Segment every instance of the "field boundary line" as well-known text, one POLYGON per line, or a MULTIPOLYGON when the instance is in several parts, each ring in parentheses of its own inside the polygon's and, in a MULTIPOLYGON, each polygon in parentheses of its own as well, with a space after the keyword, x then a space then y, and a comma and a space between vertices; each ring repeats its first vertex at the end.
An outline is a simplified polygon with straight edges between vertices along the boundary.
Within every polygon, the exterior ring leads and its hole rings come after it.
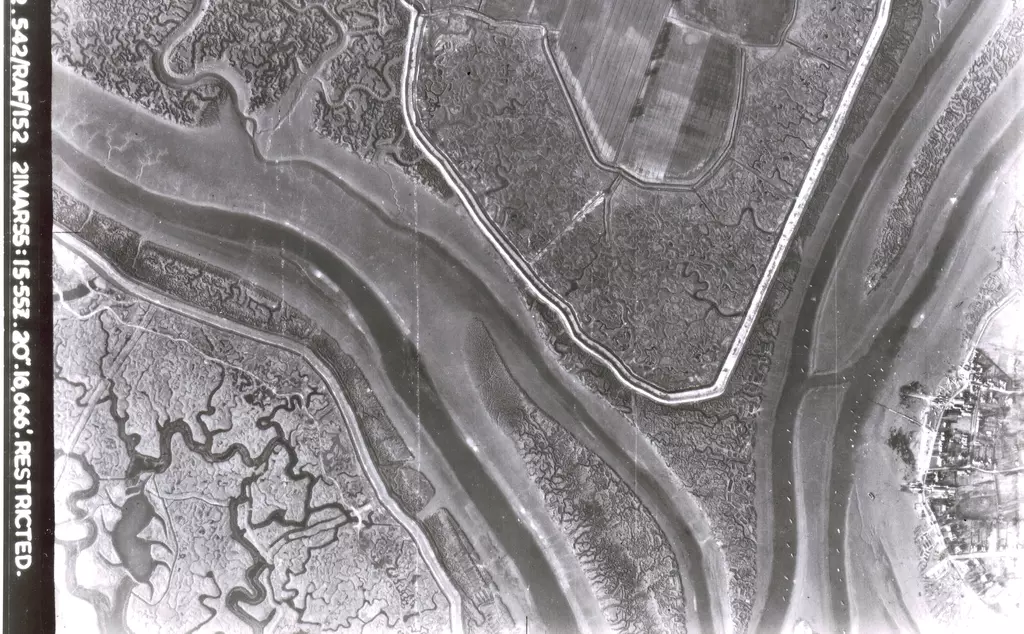
POLYGON ((674 391, 665 389, 638 375, 624 364, 612 351, 583 332, 576 310, 535 273, 524 257, 484 211, 467 185, 459 178, 452 162, 418 129, 414 101, 414 89, 418 73, 418 57, 425 16, 407 0, 401 0, 411 14, 403 67, 401 99, 404 121, 414 144, 438 169, 469 212, 475 223, 534 297, 554 312, 573 340, 577 345, 608 368, 622 384, 643 397, 664 405, 677 405, 708 400, 722 395, 733 373, 801 219, 846 119, 887 26, 892 0, 878 0, 875 21, 834 113, 818 146, 768 262, 716 379, 711 385, 674 391))

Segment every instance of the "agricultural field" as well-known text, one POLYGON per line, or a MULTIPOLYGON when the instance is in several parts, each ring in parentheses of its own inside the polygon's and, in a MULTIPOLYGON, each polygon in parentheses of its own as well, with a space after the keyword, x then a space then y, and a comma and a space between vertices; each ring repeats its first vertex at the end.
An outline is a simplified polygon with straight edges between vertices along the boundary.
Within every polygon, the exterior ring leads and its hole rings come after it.
POLYGON ((743 51, 727 40, 672 21, 666 21, 657 41, 658 47, 651 59, 645 81, 629 119, 626 132, 618 151, 617 162, 622 168, 646 182, 663 183, 692 183, 706 175, 728 148, 742 83, 743 51))
POLYGON ((552 29, 557 29, 566 8, 573 0, 551 0, 547 2, 535 2, 531 0, 445 0, 441 2, 433 2, 434 11, 448 5, 458 5, 465 8, 476 10, 485 15, 496 20, 525 22, 545 25, 552 29))
POLYGON ((635 5, 621 3, 614 5, 579 0, 571 1, 550 41, 556 68, 571 95, 574 108, 586 132, 586 136, 600 159, 647 183, 691 183, 701 178, 727 149, 742 82, 743 50, 723 37, 691 27, 680 20, 672 2, 647 2, 635 5))
POLYGON ((652 0, 639 3, 609 3, 596 0, 571 0, 562 18, 554 44, 554 53, 559 69, 570 89, 574 103, 600 159, 609 163, 614 161, 646 74, 647 67, 657 44, 671 0, 652 0))
MULTIPOLYGON (((964 590, 936 549, 918 570, 913 499, 928 423, 918 415, 945 393, 954 359, 1020 281, 1021 195, 1011 177, 1024 136, 988 114, 1012 99, 1024 56, 1024 4, 955 0, 147 0, 127 9, 104 0, 56 0, 53 6, 54 426, 58 629, 92 632, 139 631, 463 634, 932 631, 964 590), (923 234, 924 211, 939 201, 943 212, 923 234)), ((982 467, 1019 449, 976 440, 982 467)), ((984 399, 1003 403, 1019 385, 998 383, 984 399)), ((986 501, 963 496, 962 509, 979 516, 986 501)), ((976 565, 975 590, 992 587, 976 565)))
MULTIPOLYGON (((702 210, 744 230, 711 232, 715 235, 757 236, 779 230, 870 27, 875 3, 762 3, 755 9, 736 1, 712 10, 705 3, 652 0, 634 4, 571 0, 542 4, 515 0, 450 1, 408 6, 398 0, 333 2, 276 0, 256 9, 225 0, 202 4, 151 0, 148 13, 164 16, 154 25, 135 24, 132 14, 104 23, 88 16, 123 11, 94 0, 54 5, 56 59, 110 89, 182 123, 200 124, 229 88, 240 95, 243 114, 271 124, 301 98, 310 99, 310 130, 370 164, 391 163, 447 200, 453 175, 484 213, 495 237, 530 269, 526 274, 542 286, 566 290, 575 270, 557 271, 552 263, 580 260, 569 252, 623 181, 663 189, 657 205, 702 210), (420 10, 418 44, 408 87, 402 85, 406 36, 420 10), (145 44, 118 50, 121 32, 143 32, 145 44), (415 130, 407 130, 402 91, 409 90, 415 130), (111 50, 102 58, 85 45, 94 40, 111 50), (741 14, 758 28, 735 21, 741 14)), ((754 267, 728 281, 723 308, 698 328, 710 338, 686 357, 700 359, 692 369, 657 370, 666 351, 633 349, 658 337, 638 334, 645 324, 660 322, 671 334, 665 341, 691 339, 697 313, 690 307, 640 294, 644 285, 623 277, 601 297, 566 296, 548 288, 555 304, 575 313, 583 336, 619 357, 628 374, 646 382, 699 386, 712 379, 735 337, 745 304, 737 295, 755 288, 766 260, 763 240, 756 243, 714 247, 719 252, 737 251, 754 267), (611 306, 632 295, 631 313, 649 312, 660 317, 610 326, 608 315, 586 314, 591 306, 611 306)), ((686 263, 695 270, 707 249, 699 235, 684 235, 672 244, 697 255, 686 263)), ((699 271, 700 298, 718 297, 715 276, 699 271)), ((658 259, 675 252, 640 244, 658 259)), ((647 270, 669 272, 671 264, 654 262, 647 270)), ((670 287, 693 285, 679 278, 665 283, 670 287)), ((577 244, 581 253, 601 243, 577 244)))
POLYGON ((874 3, 862 3, 834 12, 828 3, 810 3, 796 14, 796 43, 783 42, 768 53, 747 48, 713 29, 704 30, 683 18, 686 3, 648 2, 635 5, 566 0, 554 14, 539 15, 533 3, 487 2, 476 9, 436 9, 420 19, 412 118, 442 170, 456 179, 490 222, 488 228, 527 278, 571 321, 584 344, 612 357, 633 377, 670 393, 695 389, 715 383, 780 236, 780 230, 844 92, 852 67, 874 23, 874 3), (729 273, 714 262, 729 262, 729 273))
POLYGON ((740 39, 745 45, 759 47, 769 47, 781 44, 799 6, 805 4, 808 0, 682 0, 679 4, 680 15, 689 22, 695 23, 710 31, 723 33, 740 39))

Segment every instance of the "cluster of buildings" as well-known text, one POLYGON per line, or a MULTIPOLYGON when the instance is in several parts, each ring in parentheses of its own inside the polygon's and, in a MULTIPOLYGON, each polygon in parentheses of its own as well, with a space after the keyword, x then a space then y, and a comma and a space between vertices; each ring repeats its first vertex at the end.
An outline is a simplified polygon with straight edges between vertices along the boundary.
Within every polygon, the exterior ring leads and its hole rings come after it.
POLYGON ((980 347, 973 354, 963 387, 944 407, 932 424, 935 434, 928 466, 921 481, 910 487, 922 494, 927 513, 932 516, 947 557, 952 560, 966 583, 983 599, 995 602, 1011 580, 1024 579, 1024 534, 1021 523, 1024 481, 1024 382, 1010 375, 980 347))

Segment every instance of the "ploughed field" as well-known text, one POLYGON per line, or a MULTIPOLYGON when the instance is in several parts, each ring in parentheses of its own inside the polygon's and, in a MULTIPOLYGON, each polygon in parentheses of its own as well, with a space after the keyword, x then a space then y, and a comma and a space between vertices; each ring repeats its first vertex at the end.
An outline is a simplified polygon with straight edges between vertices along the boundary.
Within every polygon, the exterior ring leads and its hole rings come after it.
POLYGON ((233 101, 259 134, 308 116, 311 133, 385 170, 390 164, 443 199, 459 193, 488 237, 583 346, 630 386, 663 401, 693 400, 718 395, 728 379, 792 229, 784 221, 801 210, 793 205, 885 0, 709 3, 701 1, 485 0, 272 3, 263 8, 217 0, 204 4, 172 0, 146 0, 147 12, 128 12, 108 0, 60 1, 53 8, 55 59, 115 94, 186 127, 209 125, 224 102, 233 101), (279 34, 288 46, 276 47, 238 31, 240 24, 279 34))
POLYGON ((798 196, 876 22, 881 1, 735 3, 710 8, 707 2, 563 0, 551 3, 487 0, 438 4, 414 18, 406 89, 407 114, 420 144, 473 211, 480 226, 527 283, 559 314, 579 343, 634 387, 664 401, 683 401, 720 393, 750 327, 749 313, 756 312, 793 229, 785 220, 803 209, 798 196))

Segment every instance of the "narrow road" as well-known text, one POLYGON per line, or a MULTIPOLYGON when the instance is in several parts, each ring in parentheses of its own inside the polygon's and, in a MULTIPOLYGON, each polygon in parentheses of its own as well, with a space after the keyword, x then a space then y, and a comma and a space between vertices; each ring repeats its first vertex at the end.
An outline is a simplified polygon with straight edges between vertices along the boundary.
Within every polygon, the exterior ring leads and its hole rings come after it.
MULTIPOLYGON (((446 154, 431 141, 425 131, 419 128, 415 104, 415 86, 420 44, 425 17, 410 5, 413 17, 408 34, 403 76, 402 107, 406 125, 417 148, 431 160, 457 195, 479 228, 529 291, 557 315, 577 346, 602 362, 622 383, 641 396, 665 405, 677 405, 711 399, 723 395, 746 341, 755 326, 761 305, 767 297, 776 273, 780 267, 819 177, 827 164, 829 156, 856 98, 857 90, 865 76, 887 24, 892 0, 878 0, 870 32, 828 125, 817 146, 801 185, 739 327, 723 360, 721 370, 712 385, 675 391, 669 391, 638 375, 606 347, 586 333, 574 307, 545 283, 483 209, 446 154)), ((591 157, 597 162, 597 156, 591 152, 591 157)))
MULTIPOLYGON (((88 156, 106 157, 106 148, 91 146, 87 156, 59 134, 55 135, 55 153, 75 174, 138 211, 136 222, 147 216, 159 220, 166 229, 177 228, 244 245, 260 244, 288 250, 328 274, 336 264, 321 265, 311 260, 310 249, 321 249, 354 277, 352 286, 392 312, 389 321, 416 325, 423 335, 443 321, 458 323, 470 312, 484 321, 511 365, 530 369, 530 394, 630 483, 633 479, 632 440, 624 444, 619 433, 633 433, 627 420, 604 412, 598 398, 573 383, 552 358, 522 308, 509 302, 510 295, 521 301, 514 283, 502 276, 499 288, 491 288, 477 269, 495 268, 492 263, 454 257, 441 242, 389 220, 377 210, 348 209, 333 200, 328 208, 315 197, 296 196, 303 213, 282 204, 267 205, 264 217, 258 211, 266 194, 259 185, 247 186, 243 204, 257 211, 241 213, 193 205, 134 186, 135 175, 122 179, 110 170, 134 174, 121 166, 116 152, 102 163, 88 156), (433 314, 411 313, 401 286, 411 287, 433 314), (282 246, 284 235, 297 235, 312 245, 307 249, 301 241, 282 246), (309 236, 331 235, 329 250, 309 236), (267 218, 282 219, 298 229, 294 231, 267 218), (387 288, 395 288, 396 296, 378 297, 387 288), (253 244, 253 231, 264 235, 253 244), (271 227, 255 231, 255 223, 271 227), (543 381, 537 381, 533 373, 543 374, 543 381)), ((665 531, 682 568, 688 603, 692 596, 697 616, 692 626, 706 632, 725 632, 728 591, 723 574, 708 574, 724 566, 722 552, 713 539, 707 519, 647 441, 641 438, 637 493, 665 531)), ((199 144, 194 134, 176 134, 143 113, 133 113, 132 134, 141 134, 147 150, 165 156, 170 167, 156 186, 162 191, 190 192, 188 179, 195 163, 190 157, 201 155, 212 164, 227 163, 258 174, 278 192, 289 190, 290 182, 331 181, 331 191, 342 177, 301 159, 272 160, 231 155, 218 144, 199 144)), ((121 115, 121 105, 98 95, 79 95, 74 106, 55 104, 55 111, 71 108, 103 128, 121 115), (98 105, 81 102, 87 97, 98 105)), ((431 372, 429 363, 420 369, 425 377, 440 383, 448 380, 442 371, 431 372)), ((394 376, 415 383, 420 372, 401 367, 394 376)), ((375 323, 374 308, 362 314, 367 323, 375 323)), ((401 363, 422 365, 417 355, 401 363)), ((530 584, 536 593, 545 593, 543 584, 530 584)), ((393 340, 379 331, 382 347, 393 340)), ((419 344, 428 350, 432 344, 425 335, 419 344)), ((507 515, 497 523, 509 522, 514 515, 507 515)), ((404 397, 415 401, 415 389, 404 397)), ((228 195, 237 195, 225 185, 228 195)))

